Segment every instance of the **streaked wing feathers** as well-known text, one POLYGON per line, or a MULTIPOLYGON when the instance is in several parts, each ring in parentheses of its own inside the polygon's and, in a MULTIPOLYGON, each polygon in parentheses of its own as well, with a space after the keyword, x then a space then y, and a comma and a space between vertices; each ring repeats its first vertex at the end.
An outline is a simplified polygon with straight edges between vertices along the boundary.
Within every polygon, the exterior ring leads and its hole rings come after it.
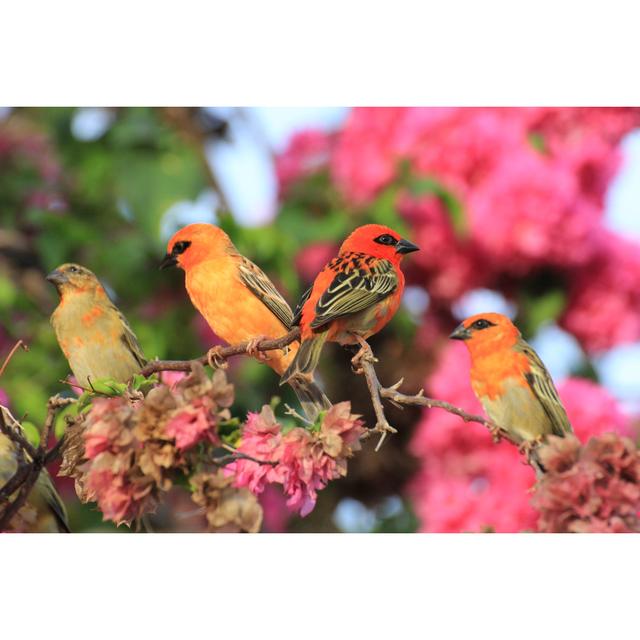
POLYGON ((362 268, 344 269, 338 272, 319 300, 316 306, 316 316, 310 325, 312 329, 317 329, 329 322, 339 317, 360 312, 370 307, 394 292, 398 286, 398 278, 392 263, 386 260, 379 260, 366 269, 362 268))
POLYGON ((531 389, 543 408, 551 423, 553 435, 563 436, 573 431, 552 379, 546 368, 534 350, 522 339, 517 346, 517 349, 526 355, 530 363, 531 368, 530 372, 526 373, 525 377, 531 389))
POLYGON ((239 273, 241 281, 248 287, 283 324, 288 329, 292 326, 293 318, 293 314, 288 304, 264 272, 255 264, 243 256, 239 256, 239 273))
POLYGON ((123 329, 123 332, 121 336, 121 340, 133 355, 135 359, 141 367, 145 366, 147 362, 141 347, 134 333, 127 322, 124 316, 116 306, 112 305, 112 310, 117 314, 123 329))
POLYGON ((309 298, 311 294, 313 287, 309 287, 303 294, 296 307, 294 312, 294 316, 292 322, 292 326, 299 326, 302 316, 302 311, 305 304, 309 298))

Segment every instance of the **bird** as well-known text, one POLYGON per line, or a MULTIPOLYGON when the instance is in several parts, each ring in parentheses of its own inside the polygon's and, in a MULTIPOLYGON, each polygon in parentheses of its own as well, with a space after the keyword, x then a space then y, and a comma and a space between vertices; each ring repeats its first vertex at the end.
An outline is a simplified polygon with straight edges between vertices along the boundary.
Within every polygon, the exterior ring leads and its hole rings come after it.
POLYGON ((110 299, 97 277, 87 268, 71 262, 59 266, 45 277, 57 288, 60 300, 50 319, 60 347, 67 360, 78 384, 84 388, 92 387, 92 380, 108 379, 118 382, 127 382, 145 366, 146 360, 137 338, 121 312, 110 299))
POLYGON ((317 365, 325 342, 336 342, 342 345, 361 345, 360 356, 368 350, 366 339, 381 330, 392 318, 400 305, 405 279, 400 267, 401 260, 406 254, 419 250, 418 246, 403 238, 390 228, 379 224, 367 224, 357 228, 348 236, 340 247, 338 255, 326 264, 299 302, 293 322, 301 327, 301 345, 296 355, 281 379, 281 383, 306 379, 312 376, 317 365))
MULTIPOLYGON (((44 468, 40 473, 23 506, 10 521, 10 530, 14 525, 21 531, 45 533, 46 532, 70 532, 67 514, 64 504, 55 488, 48 472, 44 468)), ((18 455, 17 446, 5 433, 0 433, 0 489, 11 479, 18 469, 18 455)), ((2 406, 3 417, 6 423, 7 410, 2 406)))
MULTIPOLYGON (((191 301, 216 335, 229 344, 249 342, 247 353, 264 362, 280 375, 286 370, 298 350, 298 345, 293 343, 283 350, 260 352, 256 349, 260 341, 269 338, 277 339, 287 334, 292 327, 293 313, 289 305, 265 273, 254 263, 239 252, 227 234, 220 228, 212 224, 194 223, 181 228, 168 241, 166 254, 160 265, 161 269, 175 266, 185 271, 185 286, 191 301)), ((293 381, 291 385, 299 400, 308 420, 315 421, 321 412, 330 408, 331 404, 312 378, 301 381, 293 381)), ((208 353, 215 359, 215 347, 208 353)))
MULTIPOLYGON (((574 432, 550 374, 536 352, 523 338, 517 327, 504 315, 497 313, 481 313, 465 319, 450 335, 450 339, 464 341, 471 358, 471 369, 470 373, 472 389, 494 425, 506 432, 512 441, 529 453, 549 435, 564 437, 574 432)), ((537 471, 545 472, 534 452, 532 459, 537 471)))

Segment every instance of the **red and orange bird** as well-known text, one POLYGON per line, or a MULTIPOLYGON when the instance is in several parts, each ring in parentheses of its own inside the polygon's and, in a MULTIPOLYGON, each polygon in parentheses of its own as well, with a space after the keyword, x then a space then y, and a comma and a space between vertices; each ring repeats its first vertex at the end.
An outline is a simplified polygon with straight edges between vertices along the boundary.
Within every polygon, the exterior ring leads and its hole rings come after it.
POLYGON ((400 304, 405 282, 400 263, 404 255, 420 249, 415 245, 402 237, 388 227, 376 224, 368 224, 360 227, 353 231, 343 243, 336 258, 332 259, 317 276, 312 286, 303 296, 298 306, 293 322, 301 327, 301 347, 282 377, 281 384, 296 379, 303 380, 312 377, 319 360, 325 341, 336 342, 342 345, 366 345, 365 340, 382 329, 393 317, 400 304))
POLYGON ((519 330, 507 317, 497 313, 483 313, 465 319, 451 334, 449 338, 464 341, 471 356, 471 386, 492 422, 508 433, 516 444, 530 445, 542 442, 547 435, 565 436, 573 431, 550 374, 533 348, 523 339, 519 330))
MULTIPOLYGON (((226 233, 215 225, 198 223, 189 225, 176 232, 168 242, 167 253, 161 264, 161 268, 177 266, 185 271, 185 285, 191 301, 217 335, 230 345, 247 341, 252 345, 248 352, 263 361, 280 375, 286 370, 298 350, 297 343, 289 345, 288 349, 258 353, 255 348, 260 340, 267 338, 277 339, 287 334, 292 327, 293 315, 291 308, 264 272, 250 260, 240 254, 226 233)), ((312 379, 301 381, 292 381, 291 385, 309 419, 314 420, 320 411, 330 408, 331 404, 312 379)))

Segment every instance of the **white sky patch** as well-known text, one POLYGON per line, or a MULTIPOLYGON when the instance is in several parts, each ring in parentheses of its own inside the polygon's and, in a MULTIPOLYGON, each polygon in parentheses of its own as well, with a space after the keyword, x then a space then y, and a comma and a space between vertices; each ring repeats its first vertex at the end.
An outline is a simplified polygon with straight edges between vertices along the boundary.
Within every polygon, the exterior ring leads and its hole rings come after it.
POLYGON ((402 302, 405 307, 414 320, 420 321, 428 309, 430 302, 430 297, 426 290, 418 286, 407 286, 404 291, 402 302))
POLYGON ((277 204, 277 184, 272 160, 267 149, 262 145, 257 144, 250 127, 245 121, 236 118, 233 122, 230 142, 217 141, 207 146, 207 157, 216 175, 234 216, 239 223, 245 226, 259 226, 269 223, 275 217, 277 204))
POLYGON ((213 190, 208 189, 201 192, 197 199, 193 201, 186 200, 177 202, 170 207, 163 215, 160 225, 160 234, 162 241, 166 243, 173 234, 180 228, 193 223, 206 223, 215 224, 217 220, 216 212, 218 205, 218 200, 217 196, 213 190))
POLYGON ((556 383, 569 376, 580 365, 584 358, 583 352, 577 340, 569 333, 554 324, 547 324, 542 326, 530 342, 542 360, 556 383))
POLYGON ((479 313, 490 312, 500 313, 512 319, 516 316, 517 309, 516 305, 508 301, 501 293, 487 289, 477 289, 466 293, 455 302, 452 308, 455 317, 460 320, 479 313))
POLYGON ((626 136, 622 142, 623 162, 621 169, 612 182, 607 193, 605 223, 609 228, 626 236, 640 240, 640 130, 636 130, 626 136))
POLYGON ((617 398, 636 411, 640 410, 640 343, 629 345, 622 345, 615 348, 595 359, 595 367, 604 385, 613 392, 617 398))
POLYGON ((115 117, 112 111, 104 108, 79 108, 74 111, 71 123, 71 131, 73 136, 77 139, 86 142, 97 140, 105 134, 113 122, 115 117))
POLYGON ((263 108, 259 107, 248 110, 261 128, 272 149, 277 152, 281 152, 286 146, 292 133, 306 129, 317 129, 328 131, 338 129, 348 115, 349 109, 345 107, 325 108, 263 108))

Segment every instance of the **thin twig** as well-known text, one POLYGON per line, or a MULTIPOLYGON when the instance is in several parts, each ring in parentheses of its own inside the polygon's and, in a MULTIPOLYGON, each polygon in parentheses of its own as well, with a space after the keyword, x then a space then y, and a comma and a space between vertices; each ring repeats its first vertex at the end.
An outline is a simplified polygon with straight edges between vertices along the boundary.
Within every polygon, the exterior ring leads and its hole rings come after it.
POLYGON ((222 466, 238 460, 243 459, 251 461, 261 465, 275 466, 279 463, 276 461, 267 461, 258 459, 248 454, 241 452, 229 445, 223 443, 220 447, 230 452, 230 454, 218 457, 213 459, 214 464, 222 466))
POLYGON ((19 339, 13 347, 5 359, 0 369, 0 376, 2 376, 7 366, 11 360, 16 351, 21 348, 25 351, 29 351, 29 348, 23 340, 19 339))
POLYGON ((356 367, 356 372, 365 376, 377 422, 376 426, 368 431, 365 437, 377 432, 383 432, 374 451, 378 451, 385 439, 387 433, 394 433, 398 432, 388 422, 385 415, 382 398, 399 407, 408 406, 420 406, 428 408, 439 408, 458 416, 466 422, 476 422, 488 428, 495 442, 503 438, 516 446, 520 446, 507 431, 481 416, 468 413, 462 409, 447 402, 433 399, 425 396, 423 390, 414 395, 408 395, 397 391, 404 379, 387 388, 382 386, 377 376, 374 365, 376 361, 370 348, 363 347, 353 360, 356 367))
MULTIPOLYGON (((299 339, 301 330, 297 327, 278 339, 264 340, 255 345, 248 341, 235 345, 217 348, 215 355, 217 359, 224 361, 234 356, 247 354, 247 348, 251 346, 258 351, 267 351, 280 350, 299 339)), ((141 375, 148 377, 153 374, 162 371, 181 371, 190 372, 194 361, 205 365, 209 364, 208 354, 207 354, 192 360, 170 361, 155 360, 148 363, 141 371, 141 375)))

